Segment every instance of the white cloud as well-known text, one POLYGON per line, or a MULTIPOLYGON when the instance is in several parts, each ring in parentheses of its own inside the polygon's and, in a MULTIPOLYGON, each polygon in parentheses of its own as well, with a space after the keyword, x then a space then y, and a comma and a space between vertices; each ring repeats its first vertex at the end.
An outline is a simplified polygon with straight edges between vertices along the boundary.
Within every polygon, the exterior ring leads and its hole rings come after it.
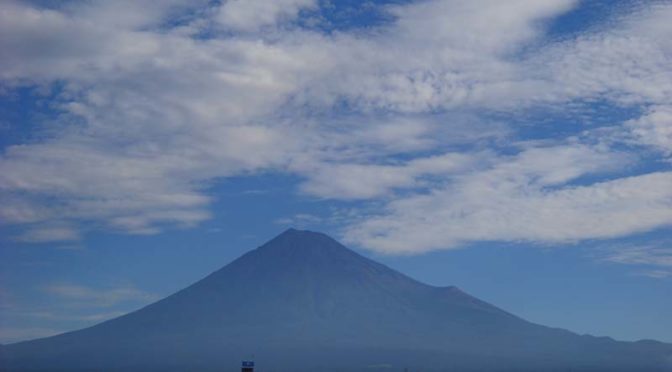
POLYGON ((230 0, 215 8, 205 2, 74 2, 63 8, 48 9, 9 1, 0 12, 0 82, 4 89, 35 83, 54 90, 53 108, 59 113, 35 141, 6 148, 0 159, 1 222, 31 226, 70 226, 71 230, 83 223, 129 233, 153 234, 167 227, 190 227, 210 218, 208 186, 219 179, 274 169, 304 178, 301 191, 324 198, 355 199, 383 198, 390 203, 381 217, 372 217, 358 230, 350 228, 350 238, 379 248, 387 244, 370 237, 388 234, 389 219, 399 217, 409 235, 398 243, 428 249, 482 239, 561 241, 622 234, 659 227, 667 217, 642 196, 618 194, 638 183, 642 189, 657 190, 667 179, 663 172, 577 187, 571 183, 581 176, 589 177, 614 167, 624 157, 606 149, 586 149, 557 137, 514 158, 495 147, 484 151, 491 140, 515 137, 517 117, 505 124, 485 119, 488 113, 517 112, 575 101, 605 100, 620 106, 651 107, 647 116, 625 123, 612 123, 640 143, 667 152, 666 107, 672 107, 669 24, 664 20, 672 7, 656 6, 579 37, 561 42, 544 40, 543 22, 576 7, 577 1, 489 0, 466 2, 432 0, 387 8, 394 20, 373 29, 326 34, 283 25, 297 18, 303 8, 317 10, 315 0, 248 1, 230 0), (472 236, 460 230, 450 240, 439 230, 435 242, 417 221, 425 217, 443 231, 444 220, 474 223, 472 236), (652 215, 608 228, 585 222, 598 220, 610 209, 652 215), (549 212, 548 205, 567 214, 556 237, 538 210, 549 212), (350 113, 345 120, 338 115, 344 105, 350 113), (468 214, 488 217, 477 223, 468 214), (523 232, 529 222, 536 230, 523 232), (191 10, 186 18, 180 15, 187 7, 191 10))
POLYGON ((300 187, 304 192, 310 194, 328 198, 351 199, 367 199, 383 196, 398 188, 409 188, 421 186, 426 183, 423 178, 435 176, 445 180, 476 164, 478 159, 477 155, 472 156, 456 153, 439 155, 415 159, 406 163, 397 165, 361 164, 319 164, 317 169, 309 173, 309 179, 300 187))
POLYGON ((77 230, 67 226, 43 226, 39 227, 30 228, 19 236, 14 239, 21 242, 31 243, 54 242, 60 242, 75 241, 80 239, 80 236, 77 230))
POLYGON ((275 224, 289 226, 295 228, 305 228, 312 225, 319 224, 324 222, 322 217, 315 215, 307 213, 299 213, 292 216, 288 217, 281 218, 274 221, 275 224))
MULTIPOLYGON (((403 35, 414 38, 427 40, 442 45, 445 52, 446 47, 460 49, 470 53, 474 51, 497 54, 513 52, 524 42, 537 38, 541 35, 539 21, 564 13, 572 9, 578 2, 574 0, 554 0, 541 2, 533 0, 516 0, 505 2, 494 0, 478 0, 467 2, 443 1, 430 1, 418 2, 410 6, 399 6, 392 11, 400 19, 396 25, 403 35)), ((438 50, 440 57, 443 50, 438 50)))
POLYGON ((639 275, 648 277, 656 279, 663 279, 667 278, 672 277, 672 270, 649 270, 645 271, 642 271, 638 273, 639 275))
POLYGON ((314 102, 321 100, 328 102, 341 99, 363 110, 390 110, 400 112, 420 112, 478 106, 511 108, 518 106, 521 96, 538 95, 539 91, 529 91, 534 82, 522 81, 530 73, 516 64, 510 56, 523 46, 533 42, 543 34, 539 22, 570 10, 577 2, 568 0, 538 1, 525 0, 502 2, 484 0, 467 2, 443 1, 424 1, 390 8, 390 12, 396 17, 396 21, 368 38, 346 35, 321 41, 331 52, 330 73, 308 87, 307 97, 314 102))
POLYGON ((672 106, 658 106, 650 109, 648 113, 637 119, 629 121, 625 124, 626 128, 630 129, 637 142, 647 145, 652 146, 668 156, 672 155, 672 106))
POLYGON ((96 323, 121 316, 129 312, 119 311, 115 311, 81 314, 76 314, 70 313, 66 314, 62 314, 50 311, 35 311, 24 314, 27 316, 32 318, 43 319, 54 321, 74 321, 96 323))
POLYGON ((158 295, 140 289, 130 284, 113 286, 102 286, 96 287, 71 283, 63 282, 39 287, 40 295, 40 301, 36 302, 28 297, 22 296, 17 297, 16 293, 10 293, 7 288, 0 288, 0 342, 5 343, 16 342, 50 336, 71 330, 84 328, 108 319, 116 318, 159 299, 158 295))
POLYGON ((272 1, 260 0, 227 0, 222 4, 217 13, 216 20, 223 26, 238 31, 256 31, 265 26, 273 26, 282 21, 290 21, 297 17, 298 13, 303 9, 308 9, 313 8, 317 5, 315 0, 276 0, 272 1))
POLYGON ((665 279, 672 276, 672 249, 669 245, 669 241, 663 239, 652 243, 632 244, 611 244, 603 249, 599 257, 601 261, 631 266, 639 269, 632 274, 658 279, 665 279))
POLYGON ((53 296, 57 297, 73 306, 100 307, 108 307, 128 302, 136 302, 147 303, 160 299, 157 295, 146 292, 132 286, 125 286, 113 288, 95 288, 79 285, 65 283, 46 286, 43 291, 53 296))
POLYGON ((622 264, 635 265, 644 265, 664 267, 672 267, 672 249, 652 245, 642 245, 644 246, 622 247, 617 249, 606 257, 605 260, 611 262, 622 264))
POLYGON ((204 2, 173 0, 157 2, 149 1, 94 1, 65 3, 63 9, 55 9, 35 7, 16 1, 4 1, 0 16, 0 49, 3 53, 0 63, 0 78, 11 83, 22 82, 48 83, 56 79, 84 79, 94 77, 98 79, 103 71, 140 63, 145 63, 160 51, 162 40, 170 37, 143 30, 157 27, 171 15, 204 2))
POLYGON ((416 253, 430 250, 454 248, 466 243, 481 241, 525 241, 541 243, 566 243, 586 239, 609 238, 626 235, 672 224, 672 173, 664 172, 621 178, 578 186, 567 184, 579 177, 599 171, 614 169, 622 165, 623 160, 614 154, 597 152, 584 147, 527 150, 513 159, 501 163, 488 170, 465 175, 446 187, 433 189, 429 193, 402 197, 388 203, 379 214, 370 215, 350 225, 344 233, 348 241, 387 253, 416 253))
POLYGON ((0 342, 7 344, 22 341, 51 336, 65 332, 68 329, 59 329, 36 327, 8 327, 0 326, 0 342))

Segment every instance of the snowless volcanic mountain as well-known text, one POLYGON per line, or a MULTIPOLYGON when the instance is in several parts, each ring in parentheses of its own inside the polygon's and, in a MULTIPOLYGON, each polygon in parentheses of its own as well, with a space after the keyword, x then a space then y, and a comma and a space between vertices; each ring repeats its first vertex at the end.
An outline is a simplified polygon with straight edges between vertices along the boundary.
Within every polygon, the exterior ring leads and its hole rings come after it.
POLYGON ((236 371, 242 359, 254 355, 259 371, 369 371, 374 370, 421 371, 672 371, 672 345, 650 341, 618 342, 608 338, 582 336, 563 330, 536 325, 473 297, 454 287, 435 287, 424 284, 353 252, 324 234, 306 231, 289 230, 187 288, 140 310, 89 328, 52 337, 3 346, 0 350, 0 369, 7 371, 59 370, 68 371, 137 371, 236 371))

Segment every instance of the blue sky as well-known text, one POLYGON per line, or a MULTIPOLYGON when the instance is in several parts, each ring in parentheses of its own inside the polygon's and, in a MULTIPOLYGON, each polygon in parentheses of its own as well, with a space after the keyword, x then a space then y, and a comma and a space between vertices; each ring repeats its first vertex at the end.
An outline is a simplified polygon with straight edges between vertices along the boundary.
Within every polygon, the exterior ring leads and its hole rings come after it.
POLYGON ((665 1, 482 0, 465 2, 442 0, 404 1, 249 0, 144 2, 128 1, 3 1, 0 26, 0 342, 20 341, 80 328, 129 312, 185 287, 291 226, 327 232, 352 248, 420 280, 437 285, 453 285, 534 322, 625 340, 652 338, 672 342, 672 52, 672 4, 665 1))

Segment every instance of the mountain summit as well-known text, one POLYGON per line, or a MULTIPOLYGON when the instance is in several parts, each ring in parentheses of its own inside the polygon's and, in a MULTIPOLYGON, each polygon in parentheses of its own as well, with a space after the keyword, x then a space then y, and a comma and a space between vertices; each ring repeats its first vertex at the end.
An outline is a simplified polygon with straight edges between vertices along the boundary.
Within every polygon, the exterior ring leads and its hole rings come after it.
POLYGON ((254 354, 261 371, 359 371, 385 367, 390 370, 469 371, 672 371, 672 346, 655 342, 630 343, 574 334, 568 331, 533 324, 467 294, 455 287, 437 287, 426 285, 356 253, 324 234, 290 229, 258 248, 249 252, 195 284, 140 310, 89 328, 52 337, 0 347, 0 370, 14 371, 61 370, 128 370, 147 371, 155 370, 234 371, 241 358, 254 354))

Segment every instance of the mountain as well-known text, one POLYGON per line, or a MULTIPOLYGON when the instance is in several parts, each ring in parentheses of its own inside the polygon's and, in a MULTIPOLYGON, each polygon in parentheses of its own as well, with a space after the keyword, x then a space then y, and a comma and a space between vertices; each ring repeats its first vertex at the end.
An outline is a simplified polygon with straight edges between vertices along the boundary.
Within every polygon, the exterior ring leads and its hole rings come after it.
POLYGON ((672 371, 672 345, 652 341, 620 342, 611 339, 577 335, 568 331, 536 325, 471 296, 455 287, 435 287, 424 284, 353 252, 324 234, 290 229, 191 286, 133 313, 81 330, 46 338, 0 347, 0 369, 4 371, 78 370, 115 371, 235 371, 242 359, 255 356, 259 371, 366 371, 372 370, 477 371, 672 371))

